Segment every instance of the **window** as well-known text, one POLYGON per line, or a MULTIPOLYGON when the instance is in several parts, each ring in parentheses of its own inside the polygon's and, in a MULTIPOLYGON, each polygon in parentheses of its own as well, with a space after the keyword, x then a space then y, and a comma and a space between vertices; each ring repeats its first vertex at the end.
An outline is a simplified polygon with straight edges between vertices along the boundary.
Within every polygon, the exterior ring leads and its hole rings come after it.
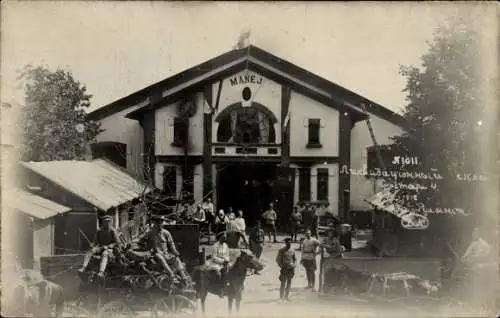
POLYGON ((177 178, 176 171, 176 167, 174 166, 166 166, 164 167, 163 180, 163 191, 167 196, 176 197, 177 178))
POLYGON ((318 168, 317 171, 317 200, 320 201, 327 201, 328 199, 328 178, 329 180, 328 172, 328 168, 318 168))
POLYGON ((311 198, 310 193, 311 186, 310 169, 308 168, 299 168, 299 201, 310 201, 311 198))
POLYGON ((307 146, 310 147, 321 147, 320 140, 320 119, 309 119, 308 126, 308 142, 307 146))
POLYGON ((272 119, 265 113, 251 107, 249 108, 240 108, 233 111, 220 120, 217 131, 217 142, 242 143, 249 143, 253 144, 264 143, 276 143, 276 133, 274 129, 274 125, 272 119))
POLYGON ((174 139, 172 144, 175 146, 180 147, 184 146, 187 141, 188 133, 188 125, 189 121, 187 118, 177 117, 175 118, 174 119, 174 139))

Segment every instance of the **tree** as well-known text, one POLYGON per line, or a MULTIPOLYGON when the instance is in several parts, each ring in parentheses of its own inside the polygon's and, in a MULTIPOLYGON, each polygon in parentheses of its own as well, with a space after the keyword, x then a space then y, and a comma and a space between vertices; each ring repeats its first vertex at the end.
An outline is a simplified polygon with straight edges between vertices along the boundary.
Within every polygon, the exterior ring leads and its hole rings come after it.
POLYGON ((88 153, 88 145, 94 141, 97 135, 103 131, 100 127, 100 123, 88 120, 86 110, 89 106, 92 95, 88 94, 85 86, 73 78, 71 73, 62 69, 58 69, 54 72, 43 66, 34 67, 27 65, 21 73, 19 79, 24 79, 25 97, 25 105, 23 125, 24 131, 24 139, 22 155, 22 161, 83 160, 88 153))
MULTIPOLYGON (((477 44, 479 36, 466 20, 455 20, 444 24, 436 30, 432 41, 428 43, 430 50, 421 57, 422 64, 420 68, 412 66, 401 68, 401 74, 407 78, 406 89, 408 105, 405 110, 406 132, 402 135, 393 138, 397 151, 403 156, 418 157, 421 164, 414 166, 400 166, 400 169, 411 172, 436 172, 443 177, 439 180, 432 179, 418 180, 429 189, 417 193, 417 200, 408 200, 408 190, 398 197, 403 205, 413 207, 421 204, 429 208, 461 208, 470 214, 477 206, 481 181, 479 176, 487 173, 487 168, 479 165, 481 153, 480 144, 481 139, 488 138, 489 129, 485 115, 487 105, 481 98, 485 93, 478 62, 479 52, 477 44), (464 173, 470 173, 471 180, 463 180, 464 173), (431 189, 431 183, 436 187, 431 189)), ((452 222, 457 221, 457 217, 447 219, 452 222)))

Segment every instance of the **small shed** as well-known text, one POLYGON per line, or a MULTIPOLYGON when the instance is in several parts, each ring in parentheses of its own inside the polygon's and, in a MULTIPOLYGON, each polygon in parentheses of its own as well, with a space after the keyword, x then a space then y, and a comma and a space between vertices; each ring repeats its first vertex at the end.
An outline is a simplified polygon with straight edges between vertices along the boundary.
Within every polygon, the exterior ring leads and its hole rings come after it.
POLYGON ((40 257, 51 256, 55 254, 55 248, 58 244, 55 237, 57 216, 70 212, 71 208, 33 194, 21 189, 16 188, 5 192, 4 206, 7 213, 15 213, 14 219, 18 221, 16 231, 11 232, 15 236, 11 238, 15 240, 21 245, 17 249, 19 253, 18 257, 23 267, 30 268, 39 261, 40 257))
POLYGON ((73 160, 38 162, 22 162, 24 177, 31 190, 38 195, 54 202, 71 208, 71 212, 60 215, 56 218, 55 235, 57 244, 55 254, 70 254, 84 252, 88 249, 99 225, 99 216, 106 214, 113 216, 113 224, 117 229, 121 229, 133 218, 134 208, 143 196, 151 191, 148 186, 140 182, 117 165, 105 159, 97 159, 89 161, 77 161, 73 160))
POLYGON ((36 176, 30 180, 38 179, 34 183, 42 183, 42 187, 51 188, 51 196, 56 202, 65 201, 69 204, 78 204, 80 209, 89 206, 103 213, 114 215, 113 225, 118 228, 128 221, 130 210, 135 202, 147 193, 151 192, 151 188, 136 179, 119 166, 105 159, 96 159, 91 161, 69 161, 26 162, 22 165, 36 176), (50 182, 53 186, 47 185, 46 181, 50 182), (40 180, 37 176, 45 180, 40 180))

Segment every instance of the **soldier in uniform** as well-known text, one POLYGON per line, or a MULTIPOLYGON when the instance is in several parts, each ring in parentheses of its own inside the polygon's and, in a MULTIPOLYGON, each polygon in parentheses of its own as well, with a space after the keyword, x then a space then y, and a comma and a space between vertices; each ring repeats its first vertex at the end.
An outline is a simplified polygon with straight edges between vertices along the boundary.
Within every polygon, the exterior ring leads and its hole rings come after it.
POLYGON ((269 236, 269 240, 271 241, 271 236, 272 234, 274 239, 273 242, 277 244, 276 233, 277 235, 276 226, 277 214, 273 207, 273 203, 269 203, 269 206, 267 210, 263 213, 262 218, 264 219, 266 232, 267 232, 269 236))
POLYGON ((163 223, 163 219, 159 217, 153 218, 154 224, 150 231, 146 235, 146 240, 148 240, 149 244, 152 248, 154 253, 155 259, 160 262, 165 271, 171 276, 174 281, 176 280, 175 272, 177 272, 185 282, 190 281, 185 271, 184 265, 179 258, 180 254, 176 248, 174 240, 170 232, 162 227, 163 223))
POLYGON ((291 248, 291 239, 286 237, 285 242, 285 246, 280 249, 276 258, 276 262, 280 268, 280 273, 279 277, 280 283, 280 299, 283 301, 289 301, 289 294, 291 287, 291 283, 295 273, 296 263, 296 259, 295 252, 291 248))
POLYGON ((80 273, 84 273, 89 265, 90 261, 94 255, 101 255, 101 258, 98 275, 103 278, 105 272, 108 261, 113 255, 113 248, 118 245, 119 241, 117 232, 111 225, 112 216, 107 215, 102 218, 102 227, 97 231, 94 242, 89 252, 85 256, 84 261, 82 266, 79 270, 80 273))

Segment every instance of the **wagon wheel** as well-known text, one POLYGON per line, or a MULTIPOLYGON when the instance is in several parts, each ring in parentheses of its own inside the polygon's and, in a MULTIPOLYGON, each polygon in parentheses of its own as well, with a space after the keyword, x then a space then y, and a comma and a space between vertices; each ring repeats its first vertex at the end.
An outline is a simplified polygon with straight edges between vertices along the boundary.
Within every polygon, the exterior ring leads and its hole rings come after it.
POLYGON ((170 317, 194 317, 196 313, 196 303, 188 298, 184 296, 180 295, 174 295, 161 298, 157 301, 153 308, 151 312, 151 318, 170 317))
POLYGON ((125 302, 118 300, 113 300, 103 305, 99 310, 97 316, 98 318, 117 317, 134 317, 134 312, 125 302))

